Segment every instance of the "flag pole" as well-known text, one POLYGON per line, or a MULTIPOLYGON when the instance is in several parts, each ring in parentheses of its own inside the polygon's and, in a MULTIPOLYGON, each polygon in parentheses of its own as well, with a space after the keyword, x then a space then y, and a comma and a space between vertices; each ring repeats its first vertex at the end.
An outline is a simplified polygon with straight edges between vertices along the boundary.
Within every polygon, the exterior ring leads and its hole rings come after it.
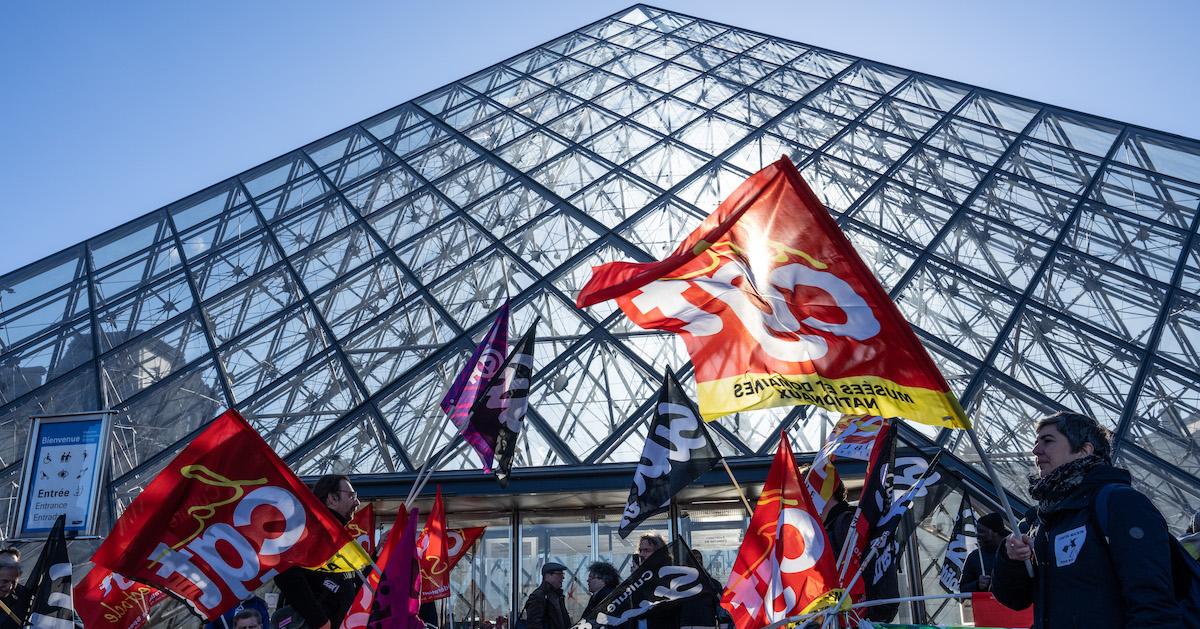
POLYGON ((754 512, 748 500, 744 491, 736 479, 726 461, 725 457, 721 457, 720 462, 727 473, 739 496, 748 514, 752 517, 754 512))
POLYGON ((829 620, 836 617, 836 612, 841 609, 845 602, 849 597, 853 588, 861 576, 864 570, 879 549, 873 545, 859 566, 850 582, 846 586, 841 596, 834 607, 834 613, 826 617, 822 622, 821 629, 824 629, 829 620))
MULTIPOLYGON (((1019 523, 1008 500, 1007 494, 992 463, 985 453, 973 426, 965 429, 989 476, 1002 508, 1006 515, 1014 535, 1019 533, 1019 523)), ((1028 576, 1033 577, 1034 573, 1031 561, 1027 559, 1024 563, 1028 576)))

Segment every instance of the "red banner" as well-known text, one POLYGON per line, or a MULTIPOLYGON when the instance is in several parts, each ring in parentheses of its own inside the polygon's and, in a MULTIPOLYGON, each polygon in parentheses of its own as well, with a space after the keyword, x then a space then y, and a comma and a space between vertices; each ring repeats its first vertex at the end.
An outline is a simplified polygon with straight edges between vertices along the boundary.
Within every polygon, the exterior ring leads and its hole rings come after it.
POLYGON ((449 595, 449 579, 448 546, 446 535, 447 528, 443 501, 439 485, 436 491, 435 501, 430 514, 426 521, 420 537, 417 542, 421 575, 420 590, 422 601, 443 598, 449 595))
POLYGON ((733 567, 721 601, 722 606, 729 611, 738 629, 764 626, 788 617, 810 612, 836 603, 838 578, 833 553, 819 516, 813 506, 807 490, 801 483, 788 439, 784 433, 733 567))
POLYGON ((886 422, 884 418, 876 416, 843 416, 831 432, 822 447, 817 453, 811 467, 805 475, 804 480, 809 489, 814 506, 823 519, 831 508, 830 500, 837 485, 841 480, 834 462, 847 459, 865 462, 869 460, 875 438, 880 435, 886 422))
POLYGON ((157 475, 118 519, 112 531, 93 557, 94 563, 138 581, 172 592, 189 602, 198 614, 211 621, 281 572, 293 566, 333 570, 366 566, 369 559, 340 523, 239 414, 231 410, 220 416, 157 475))
MULTIPOLYGON (((487 527, 469 527, 446 529, 446 550, 447 554, 446 569, 446 575, 450 572, 483 534, 487 527)), ((449 597, 450 593, 448 585, 438 593, 433 591, 422 591, 421 595, 422 601, 436 600, 449 597)), ((423 533, 417 543, 418 550, 423 556, 429 540, 423 533)))
POLYGON ((374 557, 376 553, 376 521, 373 503, 368 503, 356 512, 346 528, 351 537, 356 540, 370 556, 374 557))
POLYGON ((140 629, 149 619, 149 609, 166 598, 166 594, 150 586, 130 580, 103 567, 96 565, 74 587, 72 593, 76 612, 88 629, 140 629))
POLYGON ((784 157, 746 180, 664 260, 651 263, 614 262, 593 268, 593 275, 576 300, 580 307, 615 298, 626 316, 640 327, 679 333, 694 363, 700 413, 709 420, 740 411, 806 403, 849 414, 897 416, 932 425, 966 427, 970 424, 947 384, 904 318, 791 162, 784 157))

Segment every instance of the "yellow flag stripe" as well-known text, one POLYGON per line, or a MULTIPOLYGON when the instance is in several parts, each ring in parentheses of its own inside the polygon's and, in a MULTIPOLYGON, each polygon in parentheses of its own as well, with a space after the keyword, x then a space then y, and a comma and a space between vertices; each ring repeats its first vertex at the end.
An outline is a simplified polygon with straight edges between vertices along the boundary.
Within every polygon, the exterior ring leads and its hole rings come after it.
POLYGON ((927 425, 963 429, 971 428, 971 423, 953 393, 903 386, 879 376, 859 376, 850 378, 828 379, 816 374, 791 375, 773 374, 744 374, 723 379, 698 383, 697 389, 699 408, 704 419, 710 421, 736 412, 792 405, 815 405, 832 411, 855 415, 877 415, 902 418, 927 425))

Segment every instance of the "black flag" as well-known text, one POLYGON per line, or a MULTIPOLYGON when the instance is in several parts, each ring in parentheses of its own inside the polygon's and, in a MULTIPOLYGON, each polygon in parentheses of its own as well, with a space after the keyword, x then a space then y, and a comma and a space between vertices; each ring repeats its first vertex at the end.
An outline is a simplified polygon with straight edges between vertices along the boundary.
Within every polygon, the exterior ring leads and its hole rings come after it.
POLYGON ((593 607, 590 612, 574 625, 574 629, 597 629, 603 627, 632 626, 652 612, 681 602, 694 603, 704 595, 715 595, 715 582, 695 559, 690 550, 681 538, 677 538, 674 544, 665 546, 656 551, 634 569, 632 575, 616 586, 608 596, 593 607), (673 547, 679 555, 676 566, 672 564, 670 551, 673 547))
POLYGON ((619 528, 619 534, 623 539, 648 517, 666 511, 673 496, 720 461, 720 453, 707 431, 696 407, 684 392, 669 368, 664 375, 663 385, 659 392, 654 417, 647 431, 647 436, 619 528))
POLYGON ((74 613, 72 593, 72 566, 69 559, 64 531, 65 525, 65 515, 60 515, 56 520, 32 574, 26 586, 33 595, 29 625, 30 629, 72 629, 74 625, 74 613))
POLYGON ((945 554, 939 578, 939 583, 948 593, 959 593, 961 581, 967 558, 978 548, 976 516, 968 496, 964 495, 961 502, 958 515, 954 524, 945 554))
MULTIPOLYGON (((948 494, 952 488, 946 479, 946 474, 937 470, 937 454, 932 462, 925 460, 923 456, 897 456, 895 461, 882 472, 886 479, 887 495, 882 498, 884 506, 880 519, 872 523, 868 549, 875 549, 875 555, 863 571, 863 578, 866 582, 866 591, 894 579, 896 563, 916 528, 948 494), (911 526, 905 515, 912 512, 911 526)), ((864 500, 881 501, 880 496, 864 496, 864 500)))
POLYGON ((488 436, 494 435, 495 474, 500 486, 507 486, 519 436, 528 405, 528 397, 534 361, 533 351, 536 339, 536 318, 521 339, 507 357, 487 389, 476 401, 470 415, 470 422, 479 433, 488 436))

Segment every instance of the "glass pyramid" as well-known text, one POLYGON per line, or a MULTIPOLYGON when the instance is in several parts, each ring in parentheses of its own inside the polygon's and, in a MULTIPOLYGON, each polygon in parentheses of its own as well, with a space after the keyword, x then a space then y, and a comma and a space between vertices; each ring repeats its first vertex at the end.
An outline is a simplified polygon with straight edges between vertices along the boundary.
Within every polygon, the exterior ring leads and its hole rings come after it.
MULTIPOLYGON (((1034 418, 1060 408, 1092 413, 1117 433, 1119 458, 1177 528, 1200 503, 1200 243, 1196 235, 1200 184, 1200 144, 1194 141, 639 4, 469 76, 0 278, 0 522, 10 521, 31 414, 117 408, 109 504, 121 506, 222 408, 237 407, 300 474, 412 471, 453 437, 436 403, 502 301, 513 298, 513 337, 541 316, 532 407, 518 466, 574 466, 636 460, 660 371, 688 365, 681 344, 667 335, 635 329, 608 304, 579 312, 572 301, 595 263, 618 259, 652 260, 663 255, 745 177, 786 153, 800 168, 921 336, 979 426, 982 440, 1014 488, 1024 486, 1034 418)), ((816 449, 828 414, 799 408, 742 414, 719 421, 716 435, 728 456, 768 453, 781 426, 791 428, 798 448, 816 449)), ((924 432, 975 466, 979 460, 954 433, 924 432)), ((460 450, 444 468, 472 468, 473 457, 460 450)))

